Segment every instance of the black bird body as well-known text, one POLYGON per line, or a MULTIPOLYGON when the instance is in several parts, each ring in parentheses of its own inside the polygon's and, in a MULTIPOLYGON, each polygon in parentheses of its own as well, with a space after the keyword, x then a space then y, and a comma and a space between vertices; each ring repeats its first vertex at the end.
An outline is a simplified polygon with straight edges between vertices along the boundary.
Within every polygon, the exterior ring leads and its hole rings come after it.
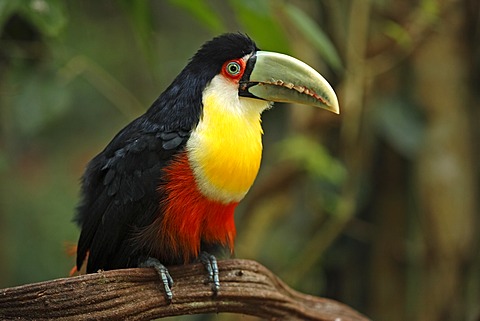
POLYGON ((137 267, 151 256, 166 265, 187 263, 197 259, 202 251, 229 248, 232 252, 235 233, 233 214, 235 207, 252 185, 260 165, 262 147, 260 117, 262 111, 270 107, 272 101, 283 101, 314 105, 338 112, 338 104, 334 92, 325 80, 310 67, 289 56, 260 51, 249 37, 237 33, 221 35, 204 44, 182 71, 145 113, 123 128, 103 150, 90 161, 83 176, 80 204, 75 218, 82 230, 78 241, 76 269, 79 270, 86 261, 86 273, 120 268, 137 267))
MULTIPOLYGON (((163 215, 161 204, 165 196, 162 186, 166 184, 163 180, 164 170, 176 155, 185 151, 185 145, 192 131, 199 122, 203 110, 202 93, 210 80, 219 73, 225 61, 241 57, 258 50, 254 42, 249 38, 241 34, 228 34, 208 42, 201 48, 168 88, 162 93, 145 114, 134 120, 118 133, 103 151, 90 161, 83 176, 82 187, 82 200, 77 213, 76 220, 82 229, 77 249, 77 268, 80 269, 88 251, 87 273, 94 272, 100 269, 106 270, 120 268, 134 267, 153 253, 154 244, 139 244, 138 234, 163 215)), ((184 259, 166 252, 159 260, 166 265, 184 263, 184 259)))

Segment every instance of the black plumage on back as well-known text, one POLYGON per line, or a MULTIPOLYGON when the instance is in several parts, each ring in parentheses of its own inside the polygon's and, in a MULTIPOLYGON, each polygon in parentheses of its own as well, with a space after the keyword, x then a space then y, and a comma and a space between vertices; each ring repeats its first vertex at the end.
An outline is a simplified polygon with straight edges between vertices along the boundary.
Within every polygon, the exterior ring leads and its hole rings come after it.
POLYGON ((93 272, 99 269, 110 269, 136 266, 140 258, 149 253, 133 253, 135 249, 132 240, 135 234, 139 229, 152 223, 158 213, 161 194, 157 192, 157 187, 161 182, 162 169, 173 155, 182 150, 188 135, 181 131, 166 134, 159 125, 149 124, 143 115, 123 129, 102 152, 93 159, 89 164, 83 178, 82 191, 83 199, 78 209, 77 220, 82 229, 77 250, 77 267, 80 268, 87 252, 91 252, 88 259, 87 272, 93 272))

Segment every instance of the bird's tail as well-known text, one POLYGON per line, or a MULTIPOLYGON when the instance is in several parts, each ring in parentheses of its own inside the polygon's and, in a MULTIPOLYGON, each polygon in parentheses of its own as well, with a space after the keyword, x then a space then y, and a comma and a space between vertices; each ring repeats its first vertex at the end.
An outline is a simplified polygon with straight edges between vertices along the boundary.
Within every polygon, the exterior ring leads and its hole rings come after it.
MULTIPOLYGON (((75 257, 77 254, 77 246, 75 243, 67 242, 66 242, 64 246, 66 255, 69 257, 75 257)), ((71 277, 76 275, 85 274, 84 268, 83 268, 79 270, 78 269, 76 265, 74 265, 70 271, 69 274, 70 278, 71 277)), ((85 259, 88 259, 88 255, 89 253, 87 252, 85 259)))

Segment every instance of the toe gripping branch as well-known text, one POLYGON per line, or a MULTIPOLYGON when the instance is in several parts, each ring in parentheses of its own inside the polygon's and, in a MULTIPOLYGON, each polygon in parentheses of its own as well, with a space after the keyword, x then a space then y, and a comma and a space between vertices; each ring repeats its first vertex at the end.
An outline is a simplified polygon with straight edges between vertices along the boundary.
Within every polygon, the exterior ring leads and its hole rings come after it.
POLYGON ((217 295, 220 288, 219 273, 219 271, 216 257, 206 252, 201 252, 199 258, 200 262, 204 265, 206 270, 207 270, 208 276, 209 281, 213 283, 212 286, 212 290, 214 293, 214 295, 217 295))
MULTIPOLYGON (((170 303, 173 297, 172 288, 174 282, 168 270, 158 259, 150 257, 145 261, 138 266, 141 267, 147 267, 154 268, 159 276, 163 284, 166 298, 170 303)), ((206 252, 201 252, 199 257, 199 261, 203 264, 208 274, 208 281, 212 283, 212 290, 214 295, 217 295, 220 289, 219 272, 217 261, 214 255, 212 255, 206 252)))
POLYGON ((166 298, 169 302, 172 301, 173 295, 171 288, 172 288, 174 282, 167 268, 162 264, 160 262, 158 259, 152 258, 150 257, 144 262, 140 264, 140 267, 153 267, 156 271, 160 278, 163 284, 166 298))

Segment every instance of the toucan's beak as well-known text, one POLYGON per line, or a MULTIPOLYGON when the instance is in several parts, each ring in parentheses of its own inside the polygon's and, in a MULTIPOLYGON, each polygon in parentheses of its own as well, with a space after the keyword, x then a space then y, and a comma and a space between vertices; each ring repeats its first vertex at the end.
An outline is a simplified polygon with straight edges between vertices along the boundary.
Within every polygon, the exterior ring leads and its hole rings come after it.
POLYGON ((273 52, 262 51, 258 51, 247 61, 247 70, 240 82, 239 95, 276 102, 283 102, 310 105, 323 108, 338 114, 339 112, 339 106, 337 97, 334 91, 328 82, 315 70, 305 63, 297 59, 287 55, 273 52))

